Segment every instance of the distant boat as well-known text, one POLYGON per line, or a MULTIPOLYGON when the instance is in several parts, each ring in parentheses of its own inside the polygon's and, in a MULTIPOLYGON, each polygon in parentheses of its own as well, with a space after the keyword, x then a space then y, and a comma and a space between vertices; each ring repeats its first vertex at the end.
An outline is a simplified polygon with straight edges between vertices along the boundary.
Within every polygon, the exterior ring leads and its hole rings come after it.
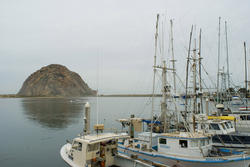
POLYGON ((239 110, 242 111, 250 111, 250 106, 245 106, 247 107, 240 107, 239 110))

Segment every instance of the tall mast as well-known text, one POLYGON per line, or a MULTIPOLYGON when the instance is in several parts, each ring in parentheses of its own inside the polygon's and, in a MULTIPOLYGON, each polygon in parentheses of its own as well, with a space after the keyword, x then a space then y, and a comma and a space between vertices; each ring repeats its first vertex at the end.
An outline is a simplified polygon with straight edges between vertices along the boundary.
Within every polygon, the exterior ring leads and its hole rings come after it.
POLYGON ((171 48, 172 58, 171 62, 172 60, 173 75, 174 89, 174 93, 176 96, 176 74, 175 63, 176 59, 175 61, 174 56, 173 41, 173 21, 171 18, 170 22, 171 26, 171 48))
POLYGON ((217 103, 220 103, 219 97, 220 99, 219 92, 219 77, 220 73, 219 75, 220 65, 220 25, 221 17, 219 17, 219 25, 218 40, 218 63, 217 78, 217 103))
POLYGON ((167 87, 166 86, 166 73, 167 71, 166 62, 164 59, 162 66, 163 67, 158 67, 162 69, 162 94, 161 109, 161 116, 163 120, 164 124, 164 132, 166 132, 167 128, 166 116, 166 112, 167 108, 165 107, 167 107, 166 100, 167 87))
POLYGON ((202 60, 201 55, 201 34, 202 30, 200 28, 199 39, 199 50, 198 54, 199 58, 199 85, 200 99, 200 110, 202 114, 203 112, 203 102, 202 99, 203 101, 202 96, 202 85, 201 70, 201 58, 202 60))
MULTIPOLYGON (((173 21, 172 19, 170 20, 171 32, 170 36, 171 40, 171 48, 172 58, 171 63, 172 61, 173 74, 173 78, 174 92, 174 96, 178 95, 177 94, 176 89, 176 72, 175 63, 176 61, 174 55, 174 50, 173 35, 173 21)), ((176 98, 174 97, 175 114, 177 114, 177 121, 179 124, 179 113, 177 113, 177 111, 176 98)))
MULTIPOLYGON (((245 92, 246 104, 247 106, 247 65, 246 52, 246 44, 244 41, 244 49, 245 63, 245 87, 246 91, 245 92)), ((246 105, 246 109, 247 111, 247 107, 246 105)))
MULTIPOLYGON (((192 67, 193 73, 193 111, 192 115, 193 119, 193 132, 195 132, 195 115, 197 112, 197 100, 196 89, 197 91, 196 86, 197 86, 196 83, 196 38, 194 38, 194 44, 193 55, 192 60, 193 58, 193 63, 192 67)), ((196 32, 196 25, 195 27, 195 34, 196 32)))
POLYGON ((186 71, 186 81, 185 96, 185 115, 184 119, 186 120, 187 114, 187 101, 188 87, 188 72, 189 68, 190 54, 191 45, 192 35, 193 30, 193 26, 192 24, 190 35, 189 45, 188 52, 187 62, 186 71))
POLYGON ((155 39, 155 47, 154 58, 153 73, 153 83, 152 98, 152 104, 151 119, 151 125, 150 140, 150 151, 152 147, 152 140, 153 124, 153 120, 154 104, 155 88, 155 83, 156 67, 156 63, 157 47, 158 31, 159 15, 158 13, 157 16, 156 26, 155 39))
POLYGON ((229 90, 230 86, 230 81, 229 66, 229 60, 228 49, 228 45, 227 30, 227 23, 225 20, 225 31, 226 45, 226 52, 227 60, 226 58, 227 62, 227 87, 229 90))

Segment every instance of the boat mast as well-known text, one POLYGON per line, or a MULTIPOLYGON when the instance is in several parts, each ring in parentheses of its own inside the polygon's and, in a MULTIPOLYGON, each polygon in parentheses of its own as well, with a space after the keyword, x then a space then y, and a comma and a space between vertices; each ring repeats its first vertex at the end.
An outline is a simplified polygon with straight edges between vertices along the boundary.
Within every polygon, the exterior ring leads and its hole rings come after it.
POLYGON ((227 84, 228 90, 230 87, 230 81, 229 66, 229 60, 228 49, 228 45, 227 30, 227 21, 225 21, 225 31, 226 45, 226 49, 227 63, 227 84))
POLYGON ((186 71, 186 81, 185 96, 185 113, 184 118, 186 122, 187 114, 187 101, 188 87, 188 72, 189 68, 190 54, 191 42, 192 38, 193 26, 192 24, 190 35, 189 45, 188 52, 187 62, 186 71))
POLYGON ((167 106, 166 101, 166 97, 167 89, 168 89, 166 85, 167 85, 166 79, 167 81, 166 75, 167 69, 166 65, 166 61, 164 59, 163 62, 162 67, 158 67, 162 69, 162 94, 161 109, 161 115, 162 113, 161 118, 162 118, 164 123, 164 127, 163 129, 164 133, 166 132, 167 128, 166 114, 167 106))
POLYGON ((219 77, 220 73, 219 75, 220 65, 220 25, 221 17, 219 17, 219 25, 218 40, 218 63, 217 78, 217 104, 220 103, 220 102, 219 97, 220 99, 219 92, 219 77))
POLYGON ((198 109, 202 112, 200 113, 203 113, 203 102, 202 99, 203 101, 202 96, 202 90, 203 92, 202 88, 202 84, 201 71, 201 58, 202 60, 201 55, 201 34, 202 30, 200 28, 199 39, 199 50, 198 54, 199 58, 199 90, 200 96, 199 94, 200 98, 200 109, 198 109))
POLYGON ((194 38, 194 42, 193 57, 193 66, 192 64, 193 72, 193 115, 192 113, 193 121, 193 132, 195 132, 195 115, 197 112, 197 99, 196 95, 197 97, 196 92, 196 38, 194 38))
POLYGON ((176 95, 176 72, 175 65, 176 59, 175 61, 174 56, 173 41, 173 21, 171 18, 170 22, 171 28, 171 48, 172 58, 171 63, 172 61, 173 75, 174 89, 174 95, 176 95))
POLYGON ((176 100, 175 96, 177 96, 176 87, 176 72, 175 63, 176 61, 174 57, 174 51, 173 36, 173 21, 172 19, 170 20, 171 32, 170 36, 171 40, 171 46, 172 60, 170 60, 172 63, 173 72, 173 76, 174 92, 174 99, 175 113, 177 116, 177 120, 179 124, 180 117, 179 119, 179 113, 177 113, 177 109, 176 100))
POLYGON ((245 92, 246 104, 246 111, 247 109, 247 93, 248 95, 247 91, 248 93, 247 88, 247 64, 246 51, 246 42, 244 42, 244 49, 245 63, 245 90, 246 88, 245 92))
POLYGON ((153 73, 153 83, 152 98, 152 104, 151 119, 151 124, 150 139, 150 151, 152 147, 152 137, 153 127, 153 123, 154 119, 153 121, 154 104, 155 88, 155 84, 156 68, 156 61, 157 47, 158 31, 159 15, 158 13, 157 16, 156 26, 155 39, 155 47, 154 58, 153 73))

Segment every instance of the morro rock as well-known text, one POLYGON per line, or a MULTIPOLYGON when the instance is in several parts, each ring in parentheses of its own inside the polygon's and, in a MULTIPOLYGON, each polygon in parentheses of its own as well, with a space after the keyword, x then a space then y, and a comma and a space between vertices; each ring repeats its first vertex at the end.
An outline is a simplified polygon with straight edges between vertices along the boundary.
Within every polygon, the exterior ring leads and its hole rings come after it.
POLYGON ((97 93, 93 90, 88 87, 88 86, 77 73, 73 72, 69 70, 64 66, 56 64, 52 64, 44 67, 30 75, 24 82, 22 87, 18 93, 19 96, 43 96, 47 97, 52 96, 73 97, 83 96, 94 95, 97 93))

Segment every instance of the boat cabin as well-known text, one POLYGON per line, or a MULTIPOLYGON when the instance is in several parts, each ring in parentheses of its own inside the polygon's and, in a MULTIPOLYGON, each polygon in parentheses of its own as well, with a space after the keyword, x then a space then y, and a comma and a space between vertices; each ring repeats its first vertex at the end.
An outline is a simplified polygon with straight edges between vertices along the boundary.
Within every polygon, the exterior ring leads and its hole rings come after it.
MULTIPOLYGON (((131 147, 136 148, 143 151, 152 149, 150 147, 150 141, 151 136, 150 132, 141 132, 143 133, 139 133, 137 138, 120 138, 118 143, 126 147, 131 147)), ((157 150, 157 145, 158 135, 160 134, 156 133, 152 133, 152 148, 155 150, 157 150)))
POLYGON ((250 131, 249 126, 250 128, 250 115, 249 111, 247 112, 239 112, 234 114, 230 114, 236 118, 236 130, 245 132, 249 132, 250 131))
POLYGON ((233 121, 227 120, 209 120, 207 121, 208 127, 208 131, 209 133, 218 134, 227 134, 235 132, 235 126, 233 121))
MULTIPOLYGON (((203 133, 220 134, 227 134, 232 133, 236 131, 235 126, 236 122, 235 121, 235 117, 231 116, 213 116, 203 117, 203 119, 200 119, 202 115, 200 115, 197 120, 195 124, 195 127, 197 131, 203 133)), ((193 127, 193 122, 191 122, 189 123, 191 130, 193 127)))
POLYGON ((177 132, 175 133, 166 133, 160 134, 162 135, 158 137, 158 152, 168 154, 183 156, 191 155, 196 157, 200 157, 207 156, 210 149, 211 149, 212 145, 211 137, 199 133, 181 132, 177 132))
POLYGON ((97 167, 101 166, 101 167, 114 165, 114 158, 117 153, 117 149, 118 139, 121 136, 111 133, 101 133, 103 134, 98 134, 82 136, 74 139, 67 153, 68 157, 72 160, 74 164, 76 164, 80 166, 89 167, 97 167))

